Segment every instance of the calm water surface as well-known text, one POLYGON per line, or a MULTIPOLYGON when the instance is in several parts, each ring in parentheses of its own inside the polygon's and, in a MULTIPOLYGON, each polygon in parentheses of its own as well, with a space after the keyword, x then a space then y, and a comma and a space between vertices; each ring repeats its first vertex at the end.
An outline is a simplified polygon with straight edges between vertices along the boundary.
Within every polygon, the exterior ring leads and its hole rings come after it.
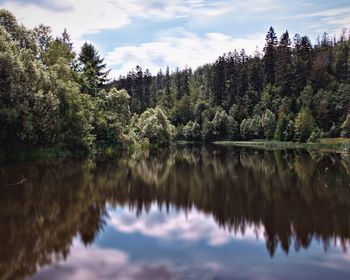
POLYGON ((74 162, 44 162, 0 164, 0 279, 77 279, 306 279, 350 279, 350 254, 347 250, 350 238, 350 158, 338 154, 310 152, 304 150, 288 151, 268 151, 217 146, 180 146, 163 151, 125 155, 108 163, 74 162))

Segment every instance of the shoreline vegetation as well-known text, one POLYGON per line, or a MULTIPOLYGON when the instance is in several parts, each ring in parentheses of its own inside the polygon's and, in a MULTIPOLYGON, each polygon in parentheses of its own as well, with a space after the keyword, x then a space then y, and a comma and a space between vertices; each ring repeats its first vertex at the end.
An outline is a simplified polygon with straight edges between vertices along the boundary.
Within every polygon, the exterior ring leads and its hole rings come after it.
POLYGON ((307 36, 298 34, 291 38, 287 30, 278 38, 273 27, 268 30, 264 48, 252 55, 246 54, 245 50, 233 50, 221 56, 214 62, 208 63, 193 70, 188 67, 171 71, 168 67, 154 75, 147 69, 143 69, 139 66, 114 80, 109 79, 110 70, 93 44, 85 42, 78 51, 74 46, 66 29, 56 38, 52 33, 51 27, 41 24, 32 29, 24 27, 9 10, 0 9, 0 158, 70 158, 95 157, 110 158, 120 151, 160 147, 165 147, 178 142, 214 143, 267 148, 306 148, 349 152, 350 122, 350 33, 345 31, 337 38, 324 33, 314 45, 307 36))
MULTIPOLYGON (((301 143, 297 142, 289 142, 260 140, 244 141, 235 141, 225 140, 208 143, 201 141, 177 141, 171 142, 171 145, 203 145, 210 144, 214 145, 233 146, 245 148, 250 148, 268 150, 278 150, 299 149, 303 149, 322 152, 330 152, 341 153, 345 155, 350 155, 350 139, 346 138, 325 138, 321 139, 318 139, 314 142, 301 143)), ((62 160, 74 158, 82 160, 83 156, 79 157, 74 156, 56 147, 57 148, 37 148, 17 149, 6 153, 4 150, 0 150, 0 161, 14 161, 18 160, 22 161, 45 160, 57 160, 62 159, 62 160)), ((124 152, 130 153, 131 152, 143 151, 155 149, 159 149, 159 146, 144 145, 135 147, 135 146, 131 149, 112 149, 108 148, 104 150, 100 150, 93 155, 94 159, 103 160, 110 159, 124 152)))
POLYGON ((301 149, 316 150, 324 152, 339 152, 345 154, 350 154, 350 139, 344 138, 327 138, 323 139, 319 139, 314 142, 301 143, 295 142, 268 141, 263 140, 247 141, 217 141, 213 144, 221 145, 230 146, 230 145, 240 147, 247 147, 264 149, 269 150, 269 149, 274 150, 283 149, 301 149))

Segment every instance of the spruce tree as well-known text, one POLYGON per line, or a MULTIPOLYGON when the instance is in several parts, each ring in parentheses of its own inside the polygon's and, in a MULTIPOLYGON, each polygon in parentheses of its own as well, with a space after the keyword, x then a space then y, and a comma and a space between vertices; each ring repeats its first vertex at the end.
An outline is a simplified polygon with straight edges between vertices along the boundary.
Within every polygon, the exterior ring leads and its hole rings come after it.
POLYGON ((348 64, 349 56, 350 53, 348 44, 346 42, 342 42, 339 46, 336 55, 336 61, 335 70, 337 79, 341 82, 347 82, 349 79, 349 68, 348 64))
POLYGON ((277 79, 277 83, 281 88, 280 90, 283 96, 287 96, 290 92, 291 84, 292 68, 291 61, 291 40, 290 40, 288 31, 286 31, 281 37, 279 44, 277 49, 278 61, 276 65, 277 79))
POLYGON ((96 97, 98 92, 108 80, 108 75, 111 70, 106 70, 106 64, 104 63, 104 59, 100 57, 99 53, 93 45, 89 43, 85 43, 82 47, 79 56, 79 61, 81 66, 82 86, 82 91, 96 97))
POLYGON ((166 109, 170 109, 173 105, 173 102, 171 92, 171 83, 169 67, 168 65, 166 69, 165 80, 165 89, 163 101, 163 104, 166 109))
POLYGON ((270 27, 265 39, 266 43, 264 50, 264 54, 265 78, 266 83, 275 84, 276 80, 276 74, 277 52, 277 37, 273 27, 270 27))

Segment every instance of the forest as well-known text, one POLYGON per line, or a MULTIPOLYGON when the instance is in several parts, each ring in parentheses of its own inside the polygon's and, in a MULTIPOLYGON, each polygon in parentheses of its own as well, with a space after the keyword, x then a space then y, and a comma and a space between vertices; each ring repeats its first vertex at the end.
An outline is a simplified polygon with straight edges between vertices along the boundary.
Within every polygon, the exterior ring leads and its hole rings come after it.
POLYGON ((116 80, 110 81, 108 67, 96 48, 90 43, 86 43, 77 52, 66 29, 58 38, 53 35, 50 27, 42 24, 31 30, 21 25, 10 11, 0 9, 0 145, 4 150, 23 149, 30 147, 54 147, 71 155, 84 155, 104 151, 134 147, 167 145, 173 141, 213 142, 223 140, 245 141, 258 139, 295 142, 313 142, 320 138, 350 137, 350 35, 345 31, 339 37, 331 37, 325 32, 314 45, 308 37, 297 34, 291 37, 287 31, 278 37, 272 26, 268 31, 262 52, 257 51, 251 56, 243 50, 233 50, 219 57, 216 61, 194 69, 188 67, 171 71, 168 67, 154 75, 138 66, 116 80))

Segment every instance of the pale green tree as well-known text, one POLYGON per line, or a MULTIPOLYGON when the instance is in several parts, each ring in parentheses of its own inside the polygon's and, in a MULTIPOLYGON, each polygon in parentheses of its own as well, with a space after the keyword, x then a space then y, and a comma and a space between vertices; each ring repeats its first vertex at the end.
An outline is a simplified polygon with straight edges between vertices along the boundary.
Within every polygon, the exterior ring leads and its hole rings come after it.
POLYGON ((173 136, 174 128, 169 121, 164 113, 161 108, 157 107, 155 108, 150 108, 141 114, 136 124, 136 134, 141 138, 148 138, 150 144, 157 145, 168 145, 173 136))
POLYGON ((299 141, 300 142, 306 142, 314 130, 316 126, 315 124, 315 120, 313 117, 309 108, 305 107, 298 114, 295 120, 295 140, 299 141))

